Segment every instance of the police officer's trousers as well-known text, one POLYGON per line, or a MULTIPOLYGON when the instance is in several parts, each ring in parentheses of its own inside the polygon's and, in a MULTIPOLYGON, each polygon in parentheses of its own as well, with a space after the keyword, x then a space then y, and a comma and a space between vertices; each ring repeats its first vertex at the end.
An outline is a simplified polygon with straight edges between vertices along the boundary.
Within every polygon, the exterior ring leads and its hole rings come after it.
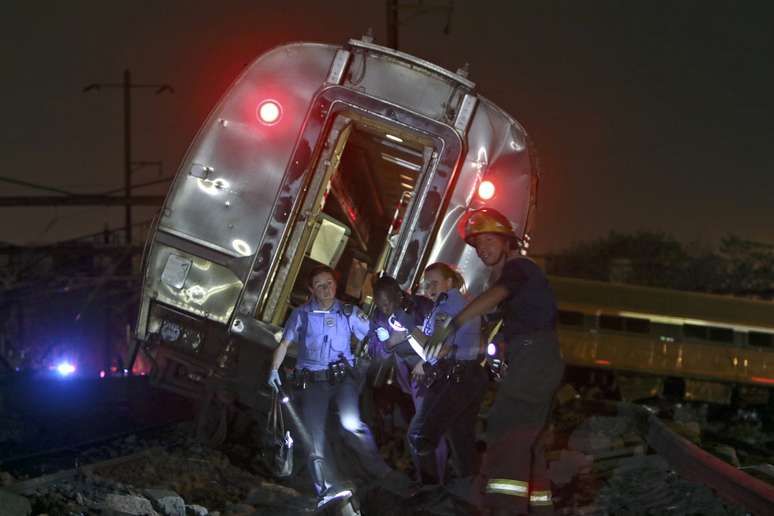
POLYGON ((339 423, 344 430, 344 442, 356 455, 362 467, 371 476, 381 478, 391 471, 380 455, 369 428, 360 418, 357 389, 353 378, 347 377, 334 386, 326 382, 313 382, 305 389, 297 391, 296 398, 300 406, 300 418, 309 438, 309 468, 317 493, 321 493, 336 482, 335 464, 331 457, 326 457, 326 422, 330 410, 335 407, 337 410, 339 423))
POLYGON ((507 514, 522 514, 552 510, 552 501, 542 439, 553 404, 553 397, 563 375, 564 365, 559 355, 555 336, 551 334, 527 342, 527 346, 537 346, 521 353, 519 349, 510 357, 511 366, 499 387, 495 401, 490 410, 487 422, 487 449, 482 469, 485 479, 484 504, 492 509, 507 510, 507 514))
POLYGON ((444 435, 448 438, 452 453, 452 462, 459 477, 468 477, 474 475, 475 439, 475 427, 482 399, 486 389, 487 381, 485 370, 475 361, 464 361, 465 367, 459 384, 452 379, 438 378, 426 391, 409 426, 408 435, 409 446, 414 462, 418 465, 420 480, 423 484, 436 484, 441 482, 437 460, 437 448, 444 435))

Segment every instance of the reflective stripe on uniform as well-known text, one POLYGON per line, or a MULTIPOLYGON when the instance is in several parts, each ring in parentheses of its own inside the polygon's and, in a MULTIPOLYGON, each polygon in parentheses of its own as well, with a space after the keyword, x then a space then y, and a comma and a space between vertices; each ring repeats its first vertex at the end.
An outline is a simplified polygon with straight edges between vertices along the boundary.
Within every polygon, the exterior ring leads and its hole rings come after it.
POLYGON ((498 478, 492 478, 487 482, 485 490, 486 493, 501 494, 524 497, 528 497, 528 483, 522 481, 498 478))
POLYGON ((530 499, 529 501, 530 505, 539 506, 545 506, 552 505, 552 499, 550 491, 533 491, 530 495, 530 499))

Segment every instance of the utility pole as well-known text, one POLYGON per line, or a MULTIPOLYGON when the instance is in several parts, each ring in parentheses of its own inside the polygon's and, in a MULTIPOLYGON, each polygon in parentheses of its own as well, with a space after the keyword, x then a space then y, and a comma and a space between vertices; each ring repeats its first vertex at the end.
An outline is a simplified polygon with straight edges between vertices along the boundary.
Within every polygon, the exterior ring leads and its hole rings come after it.
POLYGON ((437 1, 423 0, 416 0, 412 2, 399 3, 399 0, 386 0, 386 20, 387 46, 399 51, 399 28, 400 24, 404 23, 418 16, 435 11, 441 11, 446 13, 446 24, 442 32, 446 35, 450 34, 451 22, 451 18, 453 10, 453 0, 441 0, 437 1), (400 10, 405 10, 409 12, 405 19, 400 19, 400 10))
POLYGON ((132 152, 131 146, 132 142, 131 137, 131 91, 134 89, 146 89, 151 88, 156 90, 156 94, 167 92, 174 93, 173 88, 168 84, 148 84, 132 83, 131 78, 130 69, 125 69, 123 76, 123 83, 93 83, 88 85, 83 88, 83 92, 94 91, 98 91, 103 88, 119 88, 123 90, 124 141, 124 195, 127 200, 125 203, 125 234, 127 246, 132 244, 132 213, 131 208, 132 204, 130 201, 131 196, 132 152))

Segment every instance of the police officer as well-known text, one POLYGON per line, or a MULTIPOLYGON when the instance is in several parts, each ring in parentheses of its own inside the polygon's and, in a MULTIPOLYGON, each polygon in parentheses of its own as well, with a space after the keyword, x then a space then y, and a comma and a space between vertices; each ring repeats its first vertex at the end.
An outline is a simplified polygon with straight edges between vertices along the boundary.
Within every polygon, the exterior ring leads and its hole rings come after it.
POLYGON ((487 451, 482 472, 485 476, 484 503, 496 515, 523 514, 552 510, 550 487, 541 439, 552 405, 553 396, 560 383, 564 368, 555 329, 557 312, 553 293, 543 272, 533 261, 520 254, 520 242, 507 218, 495 210, 484 208, 469 212, 463 220, 463 235, 465 242, 474 247, 478 256, 492 271, 492 286, 473 301, 428 342, 428 356, 435 355, 446 337, 471 318, 488 312, 499 304, 503 317, 503 328, 509 367, 499 387, 495 401, 489 412, 487 434, 487 451))
POLYGON ((329 267, 321 265, 311 271, 309 287, 313 296, 309 302, 293 310, 287 323, 280 343, 274 353, 268 383, 276 390, 281 384, 278 371, 291 342, 296 342, 298 353, 294 377, 298 389, 296 399, 300 406, 300 419, 310 437, 309 466, 321 507, 338 497, 348 495, 334 479, 334 464, 330 457, 325 456, 325 428, 329 410, 335 405, 338 411, 338 419, 349 438, 344 441, 357 455, 364 469, 372 476, 382 478, 391 471, 380 455, 368 427, 361 421, 356 383, 349 369, 354 365, 351 349, 351 335, 361 339, 369 332, 370 323, 364 313, 356 307, 344 304, 335 298, 336 286, 335 272, 329 267))
MULTIPOLYGON (((442 358, 426 356, 427 362, 414 368, 413 374, 424 387, 423 398, 409 427, 408 438, 411 452, 420 469, 420 481, 424 484, 444 483, 443 475, 439 474, 435 451, 441 441, 447 436, 451 447, 453 465, 459 478, 471 477, 474 473, 474 459, 475 425, 481 402, 487 386, 486 373, 477 360, 480 348, 480 317, 473 317, 468 320, 450 340, 449 354, 442 358)), ((431 265, 425 270, 426 292, 435 302, 432 312, 426 318, 423 329, 425 335, 432 335, 437 327, 443 327, 468 304, 459 289, 463 287, 462 277, 448 265, 440 262, 431 265)))

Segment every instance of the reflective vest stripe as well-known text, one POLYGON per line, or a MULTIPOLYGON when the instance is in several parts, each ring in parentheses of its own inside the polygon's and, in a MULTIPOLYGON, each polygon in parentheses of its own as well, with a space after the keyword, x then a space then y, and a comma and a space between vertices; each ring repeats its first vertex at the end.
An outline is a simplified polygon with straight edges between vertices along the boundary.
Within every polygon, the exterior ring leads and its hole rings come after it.
POLYGON ((529 504, 537 506, 543 506, 552 505, 552 499, 550 491, 533 491, 530 495, 530 499, 529 504))
POLYGON ((493 478, 488 481, 485 490, 487 493, 500 494, 515 496, 528 497, 528 483, 526 482, 514 480, 497 478, 493 478))

